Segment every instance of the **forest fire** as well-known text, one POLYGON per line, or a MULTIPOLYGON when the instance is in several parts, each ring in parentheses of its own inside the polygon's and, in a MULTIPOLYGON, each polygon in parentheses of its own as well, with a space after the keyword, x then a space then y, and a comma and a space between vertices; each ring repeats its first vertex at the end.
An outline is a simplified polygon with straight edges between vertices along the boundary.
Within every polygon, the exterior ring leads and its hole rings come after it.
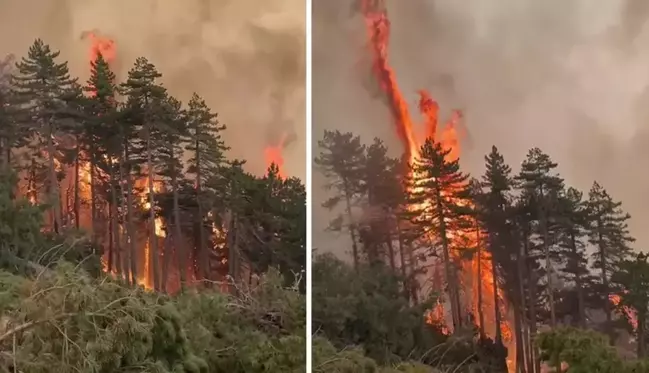
MULTIPOLYGON (((162 182, 154 172, 150 180, 148 166, 141 167, 137 174, 124 169, 119 156, 109 157, 105 153, 102 161, 92 160, 88 149, 77 146, 73 138, 69 137, 54 140, 76 154, 76 160, 71 164, 64 164, 54 156, 54 169, 63 176, 59 179, 61 224, 55 221, 55 214, 50 210, 47 229, 54 231, 63 227, 74 227, 88 231, 93 245, 100 246, 102 251, 101 264, 104 271, 138 284, 150 290, 155 289, 172 293, 180 289, 182 277, 187 284, 197 282, 197 272, 212 270, 200 264, 195 248, 180 248, 186 252, 179 255, 179 242, 182 247, 184 240, 191 241, 192 237, 183 237, 181 233, 168 230, 167 222, 160 212, 163 201, 157 199, 171 191, 169 182, 162 182), (108 190, 112 178, 115 191, 108 190), (111 166, 115 175, 109 175, 111 166), (161 273, 166 274, 165 279, 161 280, 161 273), (178 255, 186 256, 181 260, 178 255)), ((117 42, 97 32, 85 32, 81 38, 89 43, 87 56, 91 71, 96 68, 95 62, 101 56, 112 69, 118 63, 117 42)), ((211 225, 210 236, 203 238, 204 243, 216 251, 223 251, 226 238, 226 227, 221 225, 219 217, 212 216, 212 211, 203 211, 211 225)), ((280 176, 284 177, 282 150, 286 144, 286 136, 282 136, 278 145, 268 147, 265 153, 268 163, 275 163, 279 168, 280 176)), ((42 190, 38 190, 33 182, 34 176, 29 174, 25 185, 26 195, 33 204, 42 203, 42 190)), ((91 98, 97 95, 96 91, 91 87, 86 90, 87 97, 91 98)), ((222 266, 228 263, 223 255, 218 255, 222 266)), ((47 158, 47 152, 43 150, 43 157, 47 158)))
MULTIPOLYGON (((439 143, 448 151, 447 160, 457 160, 460 155, 460 148, 458 126, 462 116, 460 111, 454 111, 449 121, 439 128, 439 106, 427 91, 420 91, 419 109, 424 120, 424 136, 417 135, 414 121, 410 114, 407 102, 399 88, 394 69, 389 65, 388 56, 390 25, 386 9, 377 0, 363 0, 362 8, 373 58, 373 72, 387 98, 396 132, 404 147, 404 157, 412 164, 418 160, 420 147, 427 137, 439 143)), ((479 255, 474 255, 472 260, 464 260, 459 282, 465 294, 472 293, 472 297, 466 296, 464 301, 472 314, 477 316, 479 304, 477 297, 478 289, 482 290, 482 312, 485 316, 485 320, 493 320, 494 279, 490 257, 485 249, 480 249, 484 244, 479 238, 479 232, 464 229, 449 232, 451 255, 457 260, 462 254, 463 248, 478 248, 479 255)), ((447 320, 443 302, 439 302, 426 316, 429 321, 441 324, 444 332, 453 332, 447 320)), ((510 351, 514 351, 515 342, 512 338, 511 330, 507 322, 503 322, 502 328, 504 341, 510 351)), ((494 334, 495 326, 485 321, 484 329, 491 338, 494 334)), ((443 273, 443 267, 439 261, 432 264, 434 273, 443 273)), ((442 291, 442 284, 438 283, 433 290, 442 291)), ((502 293, 499 291, 500 306, 504 304, 502 293)), ((416 186, 405 192, 407 193, 416 192, 416 186)), ((506 306, 502 308, 501 314, 506 315, 506 306)), ((470 203, 467 201, 455 201, 459 204, 470 203)), ((409 175, 416 181, 419 175, 409 175)), ((418 209, 422 206, 412 206, 413 209, 418 209)), ((425 204, 434 203, 426 200, 425 204)), ((442 199, 446 194, 442 193, 442 199)), ((477 317, 475 322, 479 324, 477 317)))

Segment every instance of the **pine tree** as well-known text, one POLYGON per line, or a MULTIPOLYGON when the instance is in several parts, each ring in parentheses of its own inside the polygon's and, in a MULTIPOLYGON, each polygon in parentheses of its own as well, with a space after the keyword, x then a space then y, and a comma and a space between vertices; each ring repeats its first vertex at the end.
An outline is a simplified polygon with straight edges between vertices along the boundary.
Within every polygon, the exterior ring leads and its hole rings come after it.
POLYGON ((375 138, 373 143, 367 148, 365 163, 363 171, 364 177, 363 183, 365 187, 364 192, 367 198, 363 224, 360 228, 361 239, 370 263, 383 262, 387 256, 387 262, 392 270, 396 271, 394 240, 395 232, 395 214, 400 202, 400 198, 403 194, 397 171, 398 161, 388 156, 386 147, 380 139, 375 138))
MULTIPOLYGON (((323 139, 317 143, 321 150, 319 156, 315 158, 314 163, 327 179, 326 190, 332 190, 336 193, 322 204, 329 210, 335 209, 342 201, 344 204, 345 214, 348 221, 347 225, 352 243, 352 258, 356 269, 360 262, 360 254, 358 250, 358 232, 355 220, 352 215, 352 209, 357 203, 363 192, 363 167, 365 160, 365 146, 361 144, 360 138, 350 133, 342 133, 338 131, 325 131, 323 139)), ((342 230, 343 214, 339 216, 331 222, 330 229, 335 230, 342 230)))
POLYGON ((491 151, 485 158, 485 165, 486 169, 480 184, 482 192, 478 199, 478 204, 481 205, 480 217, 488 232, 487 245, 491 258, 491 269, 494 279, 494 310, 496 330, 495 341, 498 345, 503 346, 501 324, 502 319, 499 296, 498 281, 505 276, 498 271, 500 262, 501 267, 509 268, 505 265, 511 254, 508 246, 510 242, 509 232, 510 228, 508 219, 511 212, 511 194, 513 187, 513 179, 511 175, 512 170, 506 163, 502 155, 494 145, 491 151))
MULTIPOLYGON (((473 290, 477 292, 477 313, 480 339, 484 341, 486 338, 484 308, 484 301, 483 282, 485 270, 490 272, 491 268, 484 268, 484 263, 486 258, 492 263, 496 262, 485 253, 485 247, 486 228, 482 217, 485 213, 484 207, 480 202, 483 198, 482 186, 479 180, 472 178, 469 184, 472 198, 475 203, 472 209, 470 218, 473 226, 469 228, 475 231, 475 240, 472 247, 470 245, 467 249, 471 256, 471 260, 476 262, 477 266, 477 281, 472 282, 477 285, 477 289, 473 290)), ((497 299, 497 279, 495 273, 493 274, 494 284, 494 292, 497 299)), ((500 326, 497 324, 497 336, 501 335, 500 326)), ((500 309, 495 308, 498 315, 500 309)), ((497 315, 496 319, 501 318, 497 315)), ((471 245, 472 241, 467 243, 471 245)))
MULTIPOLYGON (((274 261, 288 283, 287 285, 294 285, 299 276, 305 276, 306 270, 306 250, 308 250, 306 243, 307 236, 306 225, 307 218, 306 203, 307 194, 304 186, 298 178, 289 178, 283 180, 280 188, 276 194, 274 206, 276 210, 275 214, 279 217, 279 223, 277 229, 277 239, 272 250, 277 259, 274 261)), ((304 280, 300 285, 305 286, 304 280)), ((303 286, 302 290, 307 289, 303 286)))
POLYGON ((158 161, 155 157, 155 149, 162 143, 161 135, 166 129, 161 121, 163 103, 167 96, 166 89, 159 84, 157 80, 162 76, 153 65, 145 58, 141 57, 136 60, 135 64, 128 74, 128 79, 122 86, 123 92, 127 98, 127 107, 136 122, 142 127, 142 135, 140 139, 146 158, 146 163, 149 215, 149 238, 151 254, 151 267, 153 271, 153 285, 156 290, 161 290, 160 264, 159 259, 158 239, 156 235, 156 208, 155 191, 156 165, 158 161))
POLYGON ((14 63, 14 59, 11 55, 0 61, 0 152, 1 164, 4 169, 13 166, 20 166, 13 160, 13 149, 25 146, 26 134, 21 132, 22 128, 17 124, 24 121, 18 118, 18 115, 22 113, 17 109, 16 98, 11 86, 11 67, 14 63))
POLYGON ((535 218, 538 222, 538 234, 540 238, 546 269, 547 290, 550 313, 550 327, 556 327, 555 280, 556 275, 553 265, 553 256, 552 247, 554 243, 553 239, 557 212, 558 198, 563 187, 563 180, 559 175, 554 173, 558 163, 553 162, 548 155, 544 153, 538 148, 533 148, 528 153, 519 173, 516 178, 520 183, 521 188, 532 204, 535 218))
MULTIPOLYGON (((544 306, 545 299, 542 295, 545 285, 541 282, 542 277, 541 259, 544 253, 534 246, 534 225, 537 221, 536 215, 537 210, 529 193, 523 190, 514 201, 512 208, 513 231, 515 235, 514 241, 519 246, 514 259, 516 263, 516 288, 510 290, 510 294, 517 294, 511 298, 517 300, 520 309, 521 341, 520 345, 527 354, 521 354, 517 356, 526 356, 526 370, 531 373, 540 371, 540 365, 541 361, 535 341, 537 337, 538 325, 541 320, 539 316, 541 310, 544 306)), ((519 368, 523 366, 520 360, 519 368)))
POLYGON ((459 296, 458 259, 454 253, 458 248, 453 246, 450 236, 450 232, 464 226, 462 219, 466 212, 464 205, 469 196, 468 183, 468 176, 460 171, 459 160, 448 160, 449 150, 445 150, 440 143, 435 143, 429 138, 421 148, 419 157, 412 166, 413 181, 410 188, 412 192, 409 202, 411 206, 415 206, 418 213, 416 224, 423 227, 421 232, 426 232, 431 239, 434 251, 441 250, 449 292, 453 324, 456 331, 462 324, 461 306, 459 296))
POLYGON ((586 326, 586 290, 590 281, 590 273, 588 269, 588 260, 585 253, 584 239, 586 234, 585 229, 587 222, 587 217, 585 207, 583 200, 583 193, 573 188, 569 188, 560 196, 559 203, 559 245, 561 250, 560 254, 564 259, 565 265, 563 269, 565 280, 574 283, 574 293, 566 296, 568 297, 576 295, 577 306, 576 309, 576 320, 578 325, 584 329, 586 326))
MULTIPOLYGON (((181 225, 180 200, 180 185, 183 179, 184 166, 182 162, 183 152, 182 144, 187 135, 187 123, 185 114, 181 107, 181 102, 172 97, 168 97, 163 107, 164 113, 162 119, 167 125, 167 130, 162 134, 160 147, 156 152, 156 157, 159 161, 157 172, 168 187, 172 194, 173 202, 172 212, 173 242, 176 253, 181 289, 185 289, 186 275, 186 260, 187 252, 184 245, 181 225)), ((171 258, 171 252, 165 252, 162 273, 162 290, 166 291, 166 280, 168 276, 168 269, 171 258)))
MULTIPOLYGON (((111 70, 103 56, 99 54, 96 60, 91 63, 91 74, 83 90, 88 94, 86 107, 86 122, 80 132, 75 177, 79 178, 79 166, 82 155, 87 160, 90 172, 91 214, 93 233, 97 228, 95 222, 98 217, 97 205, 99 197, 103 196, 108 206, 108 255, 107 271, 116 269, 119 276, 129 279, 129 253, 126 246, 126 235, 122 241, 119 226, 121 222, 125 222, 124 209, 119 208, 124 203, 122 182, 118 176, 124 159, 124 140, 121 136, 123 129, 119 119, 118 104, 115 99, 118 91, 115 74, 111 70), (107 180, 100 185, 100 175, 107 175, 107 180)), ((78 194, 75 198, 75 208, 78 212, 78 194)), ((77 179, 75 191, 79 189, 79 183, 77 179)))
POLYGON ((185 149, 189 154, 187 174, 192 175, 195 181, 197 212, 196 216, 197 238, 196 248, 198 255, 200 278, 209 279, 209 249, 207 245, 206 231, 210 231, 206 223, 206 215, 211 205, 208 192, 204 187, 208 180, 212 186, 212 193, 223 197, 229 184, 223 180, 224 169, 227 165, 225 154, 229 149, 222 140, 221 133, 227 128, 217 120, 217 114, 212 112, 203 99, 195 93, 188 104, 187 117, 187 127, 189 135, 185 149))
POLYGON ((43 170, 46 174, 48 198, 49 202, 52 206, 54 231, 58 232, 62 227, 59 186, 59 175, 57 175, 58 149, 57 139, 59 134, 60 117, 63 103, 62 97, 71 89, 75 80, 70 77, 67 62, 60 63, 56 61, 61 52, 55 51, 38 38, 29 49, 27 56, 16 64, 16 73, 12 79, 13 90, 20 101, 23 111, 28 113, 29 122, 23 122, 32 138, 30 144, 32 148, 33 173, 43 170), (45 149, 45 157, 41 155, 41 150, 45 149))
MULTIPOLYGON (((98 203, 99 191, 98 187, 100 169, 106 170, 112 179, 109 183, 114 188, 115 183, 114 170, 99 166, 105 164, 108 157, 115 157, 116 149, 119 144, 116 134, 114 123, 116 119, 116 112, 117 106, 115 98, 117 90, 114 73, 100 53, 95 61, 91 62, 91 73, 84 90, 89 96, 86 100, 85 110, 86 114, 85 123, 79 132, 77 153, 75 167, 75 176, 79 178, 79 167, 81 159, 87 161, 90 177, 90 192, 91 222, 93 241, 96 241, 98 228, 97 223, 99 211, 98 203)), ((109 269, 112 270, 112 247, 109 256, 109 269)), ((117 202, 111 192, 111 206, 116 206, 117 202)), ((78 215, 78 195, 75 199, 75 207, 78 215)), ((79 190, 79 183, 77 179, 75 190, 79 190)))
POLYGON ((629 214, 624 212, 621 207, 621 202, 614 201, 604 188, 595 181, 589 193, 588 201, 586 202, 589 224, 587 228, 590 243, 596 247, 593 265, 594 269, 600 272, 601 279, 602 295, 601 303, 605 312, 606 318, 605 329, 612 344, 615 338, 612 323, 612 307, 609 297, 611 292, 610 285, 611 274, 618 271, 620 263, 629 257, 632 250, 629 245, 634 242, 634 238, 630 236, 627 223, 630 218, 629 214))

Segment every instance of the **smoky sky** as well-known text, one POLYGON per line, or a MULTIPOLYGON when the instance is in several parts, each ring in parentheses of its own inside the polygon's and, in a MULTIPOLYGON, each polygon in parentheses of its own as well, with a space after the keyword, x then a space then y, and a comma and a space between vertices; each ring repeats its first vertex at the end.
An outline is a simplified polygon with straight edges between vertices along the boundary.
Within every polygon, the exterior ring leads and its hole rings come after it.
MULTIPOLYGON (((476 175, 483 172, 483 156, 496 144, 516 172, 529 148, 538 146, 559 163, 559 171, 569 185, 587 192, 596 179, 632 215, 631 232, 637 239, 636 248, 643 251, 649 243, 649 230, 645 229, 649 215, 649 103, 649 27, 645 24, 649 13, 649 3, 644 0, 614 0, 594 3, 588 0, 411 0, 407 1, 385 0, 391 23, 390 62, 395 67, 399 84, 417 120, 417 90, 428 89, 439 103, 446 119, 452 109, 463 109, 467 134, 461 139, 461 164, 466 171, 476 175)), ((402 151, 387 108, 368 86, 370 74, 363 19, 353 11, 352 0, 314 0, 313 25, 313 154, 318 155, 317 143, 326 128, 359 134, 367 144, 377 135, 387 143, 396 157, 402 151)), ((314 246, 323 251, 345 252, 349 245, 345 238, 323 231, 333 215, 318 206, 328 195, 320 186, 324 183, 322 176, 314 172, 313 188, 314 208, 314 246)))
POLYGON ((264 146, 277 145, 283 134, 295 139, 284 149, 285 167, 288 175, 303 178, 306 170, 305 159, 305 2, 301 0, 190 0, 180 1, 158 0, 0 0, 0 56, 11 53, 21 57, 35 39, 40 38, 61 52, 61 58, 68 61, 72 74, 85 81, 89 75, 88 42, 81 37, 84 32, 93 31, 114 39, 117 45, 116 74, 123 78, 137 57, 143 56, 149 59, 163 75, 163 82, 172 95, 186 102, 194 91, 202 96, 224 124, 228 125, 224 138, 231 147, 230 156, 247 160, 249 172, 260 174, 265 170, 264 146))

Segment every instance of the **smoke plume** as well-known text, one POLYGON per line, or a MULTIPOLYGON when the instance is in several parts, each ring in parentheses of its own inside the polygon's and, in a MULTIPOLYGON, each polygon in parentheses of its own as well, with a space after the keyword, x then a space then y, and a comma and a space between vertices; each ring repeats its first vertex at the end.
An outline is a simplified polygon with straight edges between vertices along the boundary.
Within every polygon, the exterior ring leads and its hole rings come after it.
POLYGON ((146 56, 164 76, 163 82, 173 95, 184 101, 195 91, 202 96, 228 127, 224 137, 232 148, 230 156, 247 159, 249 171, 259 174, 265 172, 264 147, 275 144, 282 135, 297 138, 284 149, 285 169, 290 176, 304 177, 305 131, 305 6, 303 0, 187 0, 183 1, 147 0, 0 0, 0 56, 12 53, 22 57, 35 38, 41 38, 61 53, 61 58, 69 61, 72 74, 86 81, 89 71, 87 58, 89 43, 85 37, 90 31, 112 38, 117 46, 116 74, 123 79, 137 57, 146 56))
MULTIPOLYGON (((636 247, 643 251, 649 243, 649 230, 643 229, 649 218, 649 174, 645 170, 649 160, 649 32, 647 24, 649 5, 645 0, 611 0, 594 7, 589 0, 464 0, 385 0, 392 26, 390 57, 403 91, 409 98, 412 109, 416 113, 417 91, 426 88, 440 104, 444 121, 453 109, 463 109, 467 133, 461 144, 461 163, 465 170, 474 174, 483 173, 483 157, 493 145, 497 145, 516 171, 529 148, 537 146, 549 153, 560 166, 559 171, 568 184, 587 192, 595 179, 604 185, 632 216, 631 231, 638 240, 636 247)), ((314 154, 318 154, 317 143, 325 129, 353 131, 369 143, 375 135, 384 139, 396 156, 402 151, 387 108, 368 86, 370 71, 363 20, 354 12, 354 0, 314 0, 313 70, 314 100, 313 138, 314 154)), ((344 236, 338 241, 323 231, 332 215, 317 206, 326 198, 320 174, 314 172, 314 245, 320 249, 341 253, 348 245, 344 236)))

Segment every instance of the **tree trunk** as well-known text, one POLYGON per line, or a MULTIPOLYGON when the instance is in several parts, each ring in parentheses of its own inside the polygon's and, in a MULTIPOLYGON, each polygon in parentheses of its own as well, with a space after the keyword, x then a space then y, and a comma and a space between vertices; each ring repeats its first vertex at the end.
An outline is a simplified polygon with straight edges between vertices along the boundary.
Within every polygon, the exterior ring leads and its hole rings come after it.
POLYGON ((160 277, 160 287, 161 291, 165 293, 169 293, 168 285, 170 262, 172 258, 173 249, 172 246, 172 242, 165 237, 162 237, 162 246, 160 250, 160 254, 162 258, 162 267, 160 277))
POLYGON ((359 257, 358 248, 356 240, 356 234, 354 221, 352 216, 351 207, 351 198, 350 193, 347 186, 345 186, 345 194, 346 210, 347 216, 349 220, 349 227, 350 237, 352 241, 352 252, 354 269, 358 271, 359 261, 359 257))
POLYGON ((548 291, 548 301, 550 309, 550 326, 553 330, 556 326, 556 308, 554 296, 555 294, 554 281, 553 277, 554 271, 551 259, 550 252, 549 237, 547 223, 547 218, 544 212, 541 218, 541 226, 543 237, 543 247, 546 265, 547 293, 548 291))
POLYGON ((570 233, 570 240, 571 249, 573 256, 575 260, 575 284, 577 293, 578 309, 578 325, 582 328, 586 328, 585 298, 584 293, 583 285, 581 277, 580 268, 581 270, 578 258, 577 244, 575 234, 572 230, 570 233))
POLYGON ((407 244, 408 254, 408 258, 410 269, 410 275, 408 279, 409 289, 410 293, 409 297, 412 301, 414 305, 418 305, 419 296, 418 291, 417 268, 417 261, 414 254, 414 250, 412 244, 407 244))
MULTIPOLYGON (((476 248, 477 272, 478 279, 475 283, 477 284, 478 306, 478 311, 479 329, 481 341, 482 340, 486 339, 485 326, 485 321, 483 309, 483 295, 482 278, 483 280, 482 261, 483 256, 482 249, 482 241, 479 223, 476 218, 476 248)), ((493 262, 493 256, 492 259, 493 262)), ((494 280, 495 283, 495 277, 494 280)))
POLYGON ((181 226, 178 187, 175 171, 173 169, 172 174, 173 200, 174 228, 174 237, 175 235, 174 244, 174 248, 176 252, 178 263, 179 278, 181 291, 184 292, 186 284, 186 252, 183 241, 181 226))
POLYGON ((79 141, 80 141, 77 137, 76 141, 77 143, 76 147, 75 162, 75 168, 74 191, 74 205, 75 227, 78 231, 80 227, 80 195, 79 191, 80 185, 80 159, 81 155, 79 141))
POLYGON ((29 170, 29 174, 27 184, 27 191, 28 197, 30 201, 33 205, 37 203, 37 193, 35 183, 35 162, 34 158, 32 158, 29 170))
MULTIPOLYGON (((204 227, 204 216, 202 196, 202 161, 200 144, 199 139, 202 135, 197 129, 195 147, 196 171, 196 183, 197 203, 198 209, 197 213, 198 223, 198 256, 200 276, 201 280, 208 280, 209 276, 209 257, 207 249, 204 227)), ((207 281, 202 281, 208 288, 211 284, 207 281)))
POLYGON ((232 294, 237 294, 237 289, 236 284, 239 284, 240 270, 240 264, 238 242, 238 220, 235 214, 231 213, 229 225, 227 241, 228 241, 228 270, 231 280, 230 290, 232 294))
POLYGON ((599 218, 597 222, 598 240, 598 247, 601 257, 601 268, 602 283, 604 294, 604 308, 606 319, 605 331, 609 338, 609 344, 614 345, 615 341, 615 337, 612 322, 612 309, 609 298, 610 292, 609 282, 607 272, 608 272, 607 253, 604 242, 602 231, 602 223, 599 218))
POLYGON ((436 190, 436 207, 439 220, 439 233, 442 243, 443 257, 447 284, 448 284, 452 318, 454 330, 458 330, 461 326, 461 318, 458 301, 458 292, 457 288, 458 284, 456 278, 454 264, 451 263, 449 241, 447 235, 447 230, 441 192, 437 187, 436 190))
POLYGON ((521 317, 519 310, 515 309, 514 312, 514 323, 516 343, 516 366, 515 371, 518 373, 526 373, 525 359, 525 355, 524 340, 522 330, 523 329, 521 317))
POLYGON ((112 274, 114 263, 114 246, 112 228, 113 230, 113 216, 114 212, 112 203, 109 203, 108 206, 109 211, 108 212, 108 219, 109 231, 107 257, 107 272, 112 274))
POLYGON ((90 195, 91 217, 91 235, 93 244, 97 245, 97 217, 98 211, 97 207, 96 184, 97 179, 96 176, 96 158, 94 145, 90 147, 90 162, 89 166, 90 176, 90 195))
POLYGON ((124 162, 127 162, 126 167, 126 183, 127 199, 126 203, 127 207, 126 213, 127 221, 127 232, 126 236, 128 241, 128 247, 130 259, 131 282, 134 286, 138 281, 138 271, 137 267, 138 261, 137 249, 135 244, 136 238, 136 232, 134 228, 133 215, 133 191, 132 172, 130 162, 129 144, 125 139, 124 144, 125 153, 124 162))
POLYGON ((9 159, 8 155, 7 150, 10 146, 9 144, 9 140, 7 138, 4 138, 0 139, 0 153, 2 156, 2 168, 5 170, 9 169, 9 159))
MULTIPOLYGON (((532 268, 526 267, 526 272, 529 280, 527 289, 528 295, 527 297, 529 302, 529 314, 528 318, 529 322, 529 331, 528 336, 529 340, 528 344, 529 350, 529 361, 530 365, 528 368, 528 372, 533 373, 540 373, 540 361, 536 352, 536 347, 533 341, 536 337, 537 325, 536 298, 536 273, 532 268)), ((527 229, 524 235, 524 257, 529 258, 529 242, 528 240, 529 234, 527 229)), ((526 262, 526 266, 530 264, 526 262)))
POLYGON ((54 132, 53 123, 48 123, 48 137, 47 141, 49 170, 49 177, 50 197, 53 209, 54 219, 54 232, 58 233, 61 228, 61 222, 60 199, 58 191, 58 182, 56 174, 55 162, 54 161, 55 155, 54 138, 53 140, 54 132))
POLYGON ((491 247, 491 268, 493 279, 493 294, 495 326, 495 337, 494 339, 497 347, 503 347, 502 332, 502 319, 500 305, 500 301, 498 293, 499 289, 498 284, 498 277, 499 279, 498 269, 494 253, 497 245, 495 241, 495 237, 490 232, 489 237, 489 243, 491 247))
POLYGON ((525 286, 525 270, 527 261, 526 250, 526 244, 521 242, 518 248, 517 263, 517 275, 518 289, 520 301, 519 309, 518 311, 521 328, 521 338, 517 344, 521 345, 522 362, 523 366, 521 370, 525 371, 534 372, 530 369, 531 365, 531 362, 529 358, 531 355, 530 349, 529 328, 528 329, 529 323, 525 317, 527 309, 525 286))
POLYGON ((155 290, 159 291, 161 290, 160 283, 160 276, 158 246, 158 242, 156 232, 155 200, 154 181, 154 173, 152 156, 153 146, 151 139, 151 131, 150 124, 147 124, 147 165, 149 197, 149 201, 150 207, 149 211, 150 225, 150 232, 149 236, 151 253, 150 257, 151 267, 153 271, 153 286, 155 290))
POLYGON ((402 276, 403 285, 404 293, 406 299, 410 300, 410 296, 408 279, 407 274, 407 267, 405 257, 405 244, 404 244, 400 225, 401 225, 398 219, 396 225, 397 230, 398 240, 399 247, 398 247, 400 259, 400 268, 402 276))
POLYGON ((637 315, 637 329, 636 333, 637 345, 637 359, 644 359, 646 355, 646 320, 647 316, 645 312, 639 312, 637 315))
POLYGON ((111 199, 109 205, 111 206, 110 223, 110 241, 114 246, 116 266, 118 277, 122 278, 124 270, 122 259, 122 248, 119 231, 119 221, 118 216, 119 216, 117 195, 115 186, 114 167, 112 159, 109 159, 109 184, 111 199))
POLYGON ((390 229, 386 234, 386 243, 388 248, 389 262, 390 267, 392 271, 392 272, 396 272, 395 256, 393 239, 392 232, 390 229))

